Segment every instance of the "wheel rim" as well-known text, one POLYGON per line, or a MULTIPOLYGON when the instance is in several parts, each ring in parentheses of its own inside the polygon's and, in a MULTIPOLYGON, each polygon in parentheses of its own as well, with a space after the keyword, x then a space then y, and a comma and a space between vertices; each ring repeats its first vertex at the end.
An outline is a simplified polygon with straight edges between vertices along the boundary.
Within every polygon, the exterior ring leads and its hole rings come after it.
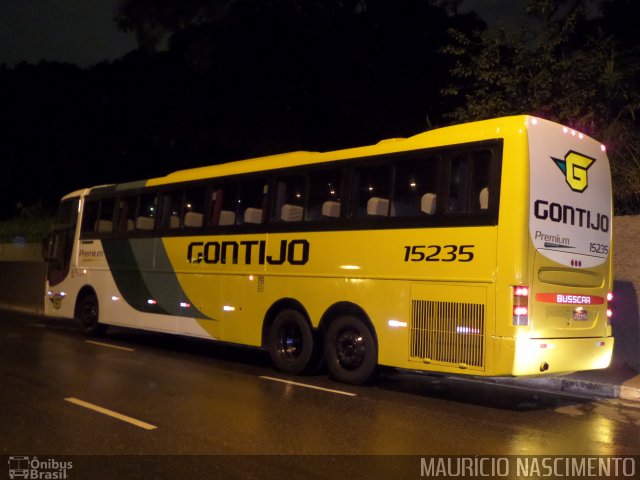
POLYGON ((277 350, 280 356, 288 360, 296 359, 302 354, 304 340, 303 339, 302 333, 298 327, 294 325, 285 325, 280 331, 277 340, 277 350))
POLYGON ((83 325, 88 326, 94 325, 97 321, 98 315, 96 301, 88 300, 83 303, 80 313, 80 317, 83 325))
POLYGON ((356 330, 351 329, 341 332, 339 335, 336 342, 336 351, 338 360, 341 366, 348 370, 353 370, 357 368, 362 364, 366 354, 366 346, 363 336, 356 330))

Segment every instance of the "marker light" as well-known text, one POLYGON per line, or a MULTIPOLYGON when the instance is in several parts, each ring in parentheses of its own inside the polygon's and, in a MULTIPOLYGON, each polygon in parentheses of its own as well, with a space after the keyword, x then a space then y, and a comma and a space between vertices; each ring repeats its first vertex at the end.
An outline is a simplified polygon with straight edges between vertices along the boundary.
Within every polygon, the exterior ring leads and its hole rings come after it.
POLYGON ((223 306, 223 311, 235 311, 235 307, 226 305, 223 306))
POLYGON ((528 325, 528 308, 529 286, 513 286, 513 325, 524 326, 528 325))
POLYGON ((389 319, 388 324, 390 327, 407 327, 407 322, 404 322, 396 320, 390 320, 389 319))
POLYGON ((607 308, 606 312, 607 318, 607 325, 611 325, 611 321, 613 313, 612 310, 613 292, 608 292, 607 295, 607 308))
POLYGON ((148 299, 147 302, 149 305, 156 305, 157 303, 157 301, 153 299, 148 299))
POLYGON ((520 297, 528 297, 529 293, 529 290, 527 286, 516 286, 514 291, 514 295, 520 297))

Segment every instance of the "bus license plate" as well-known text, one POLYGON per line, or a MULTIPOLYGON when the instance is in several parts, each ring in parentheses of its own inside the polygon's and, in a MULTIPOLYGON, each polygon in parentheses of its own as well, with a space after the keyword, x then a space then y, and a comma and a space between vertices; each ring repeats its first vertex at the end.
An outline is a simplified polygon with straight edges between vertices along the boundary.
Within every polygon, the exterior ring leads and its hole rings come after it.
POLYGON ((580 310, 582 311, 574 311, 573 314, 573 320, 576 321, 584 321, 588 320, 588 312, 584 310, 580 310))

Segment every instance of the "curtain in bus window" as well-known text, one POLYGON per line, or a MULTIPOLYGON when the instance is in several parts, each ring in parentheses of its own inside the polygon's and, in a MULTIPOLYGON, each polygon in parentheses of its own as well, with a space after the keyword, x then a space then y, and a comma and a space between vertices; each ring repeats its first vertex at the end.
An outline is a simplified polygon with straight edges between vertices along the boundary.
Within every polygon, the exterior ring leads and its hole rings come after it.
POLYGON ((134 229, 137 201, 137 197, 133 196, 129 196, 127 197, 121 197, 117 199, 116 226, 116 230, 121 231, 129 231, 134 229))

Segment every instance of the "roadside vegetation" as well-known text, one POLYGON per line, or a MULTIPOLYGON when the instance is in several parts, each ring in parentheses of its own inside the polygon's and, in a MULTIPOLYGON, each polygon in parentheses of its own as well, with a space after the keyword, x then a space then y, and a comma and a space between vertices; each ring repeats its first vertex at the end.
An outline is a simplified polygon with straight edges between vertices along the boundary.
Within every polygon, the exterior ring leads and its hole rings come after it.
POLYGON ((50 232, 53 224, 54 218, 50 212, 43 208, 41 204, 38 203, 30 206, 19 206, 19 212, 17 216, 0 222, 0 243, 28 243, 39 242, 47 236, 50 232))

